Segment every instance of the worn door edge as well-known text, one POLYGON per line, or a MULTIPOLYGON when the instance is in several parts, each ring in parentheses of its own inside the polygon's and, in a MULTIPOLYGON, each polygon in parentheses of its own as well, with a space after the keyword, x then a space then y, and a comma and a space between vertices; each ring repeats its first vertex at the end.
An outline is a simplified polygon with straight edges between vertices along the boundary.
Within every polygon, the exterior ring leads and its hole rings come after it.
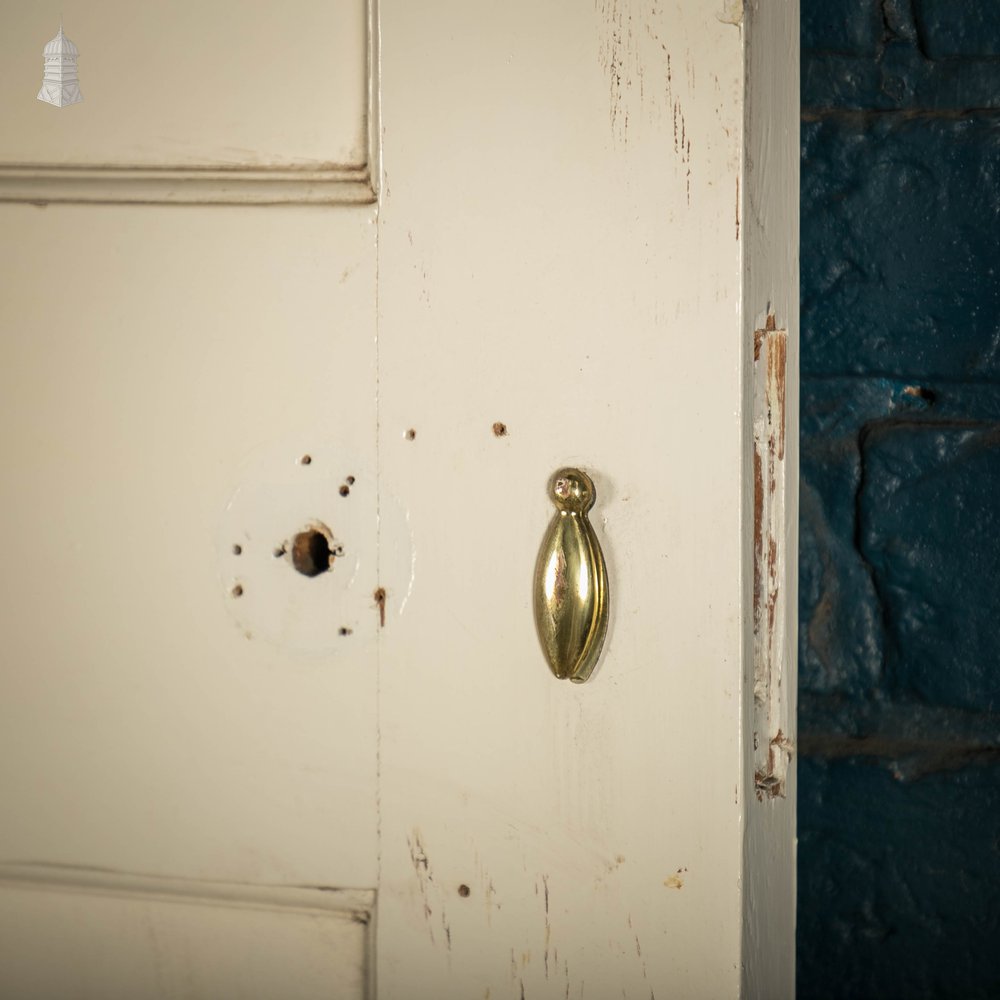
POLYGON ((742 265, 743 355, 742 429, 743 483, 743 619, 742 775, 740 787, 743 833, 741 894, 742 922, 740 996, 746 1000, 791 1000, 795 992, 796 855, 796 678, 797 660, 798 373, 799 6, 799 0, 744 0, 744 130, 737 208, 742 265))

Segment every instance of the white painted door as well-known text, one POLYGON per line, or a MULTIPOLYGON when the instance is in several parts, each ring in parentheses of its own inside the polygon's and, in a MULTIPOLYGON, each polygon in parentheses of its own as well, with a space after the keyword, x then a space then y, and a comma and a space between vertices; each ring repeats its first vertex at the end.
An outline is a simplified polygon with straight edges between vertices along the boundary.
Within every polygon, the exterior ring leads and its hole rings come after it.
MULTIPOLYGON (((59 11, 3 3, 0 127, 0 441, 5 558, 0 576, 3 661, 0 709, 0 994, 18 996, 451 997, 790 997, 793 984, 794 438, 797 202, 797 4, 714 0, 476 3, 326 2, 174 4, 62 3, 65 35, 77 45, 81 102, 60 108, 35 99, 59 11), (531 585, 536 554, 552 512, 545 482, 566 463, 586 468, 599 490, 592 518, 609 566, 612 621, 599 670, 585 685, 557 681, 548 671, 533 630, 531 585)), ((63 41, 48 56, 74 57, 63 41)))

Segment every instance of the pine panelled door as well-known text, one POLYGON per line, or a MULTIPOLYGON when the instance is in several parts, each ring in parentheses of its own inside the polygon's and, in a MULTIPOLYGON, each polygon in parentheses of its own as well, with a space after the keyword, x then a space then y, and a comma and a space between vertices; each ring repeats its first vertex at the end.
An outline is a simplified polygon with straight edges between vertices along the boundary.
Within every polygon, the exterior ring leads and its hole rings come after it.
POLYGON ((62 14, 81 102, 37 100, 58 22, 44 5, 7 5, 0 43, 0 441, 4 560, 0 566, 0 995, 27 998, 355 998, 407 1000, 791 997, 794 989, 795 601, 797 471, 798 9, 794 0, 617 0, 485 3, 329 0, 127 4, 121 0, 64 0, 62 14), (576 607, 551 632, 587 651, 576 684, 554 677, 536 627, 535 566, 556 511, 548 487, 564 467, 593 483, 593 505, 572 549, 550 549, 551 608, 576 607))

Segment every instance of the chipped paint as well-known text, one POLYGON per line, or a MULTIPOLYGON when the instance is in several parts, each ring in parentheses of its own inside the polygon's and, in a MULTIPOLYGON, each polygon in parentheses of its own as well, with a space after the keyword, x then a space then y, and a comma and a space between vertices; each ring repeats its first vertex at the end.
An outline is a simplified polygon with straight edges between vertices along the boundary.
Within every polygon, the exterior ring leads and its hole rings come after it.
POLYGON ((722 10, 716 16, 719 21, 736 26, 742 26, 744 15, 744 0, 723 0, 722 10))
POLYGON ((785 796, 784 775, 793 748, 780 729, 781 678, 784 664, 785 598, 782 586, 785 570, 785 470, 787 331, 776 329, 774 314, 769 314, 763 329, 755 330, 753 344, 754 371, 753 422, 754 566, 753 589, 755 748, 755 786, 758 798, 785 796), (760 732, 772 734, 761 741, 760 732))

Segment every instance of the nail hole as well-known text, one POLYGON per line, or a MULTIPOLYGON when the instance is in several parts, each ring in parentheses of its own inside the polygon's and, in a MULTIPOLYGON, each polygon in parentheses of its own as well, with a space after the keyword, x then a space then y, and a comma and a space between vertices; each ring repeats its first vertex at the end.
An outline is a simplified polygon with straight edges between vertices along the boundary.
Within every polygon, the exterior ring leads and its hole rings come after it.
POLYGON ((273 549, 273 556, 276 558, 280 558, 287 554, 287 547, 283 544, 273 549))
POLYGON ((231 594, 234 598, 238 598, 242 596, 244 591, 241 584, 235 584, 231 590, 231 594))
POLYGON ((348 496, 350 493, 350 487, 346 485, 342 485, 339 490, 340 495, 344 497, 348 496))
POLYGON ((349 485, 354 485, 356 480, 354 476, 351 475, 346 477, 346 483, 349 485))
POLYGON ((458 893, 461 897, 466 898, 470 895, 470 889, 466 884, 461 884, 458 888, 458 893))
POLYGON ((330 547, 330 539, 324 531, 314 527, 298 533, 292 540, 292 562, 295 569, 304 576, 317 577, 331 568, 334 557, 330 547))
POLYGON ((341 627, 339 630, 339 636, 348 636, 352 634, 352 629, 345 627, 341 627))
POLYGON ((497 437, 503 437, 507 435, 507 426, 502 422, 497 421, 492 426, 493 433, 497 437))
POLYGON ((312 457, 308 454, 301 455, 299 462, 303 465, 310 465, 312 461, 312 457))
POLYGON ((240 544, 237 543, 232 545, 232 553, 237 556, 241 555, 243 550, 240 544))
POLYGON ((406 431, 405 435, 406 439, 411 441, 415 439, 417 433, 415 429, 411 428, 406 431))

